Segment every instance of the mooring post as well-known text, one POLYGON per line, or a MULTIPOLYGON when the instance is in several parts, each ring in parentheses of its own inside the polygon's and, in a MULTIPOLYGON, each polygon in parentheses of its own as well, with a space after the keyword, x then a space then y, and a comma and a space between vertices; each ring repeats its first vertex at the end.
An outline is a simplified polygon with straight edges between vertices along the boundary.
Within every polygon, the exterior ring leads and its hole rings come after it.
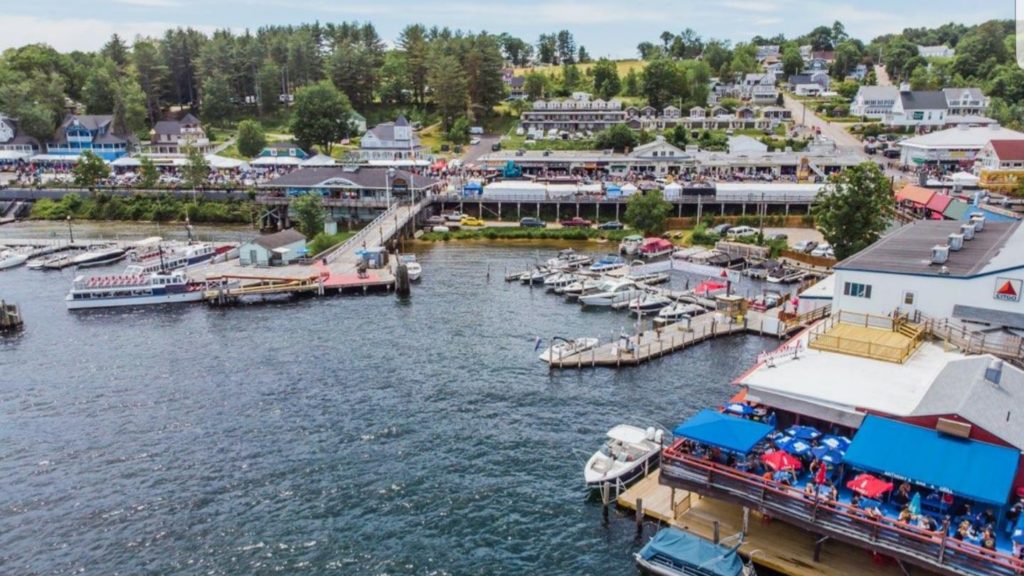
POLYGON ((635 515, 636 531, 638 535, 641 535, 643 531, 643 516, 644 518, 643 499, 641 498, 637 498, 636 503, 636 513, 635 515))
POLYGON ((603 520, 606 524, 608 522, 609 514, 610 486, 608 482, 604 482, 601 487, 602 507, 602 514, 603 520))
POLYGON ((713 543, 717 545, 720 541, 720 524, 718 520, 713 520, 713 543))

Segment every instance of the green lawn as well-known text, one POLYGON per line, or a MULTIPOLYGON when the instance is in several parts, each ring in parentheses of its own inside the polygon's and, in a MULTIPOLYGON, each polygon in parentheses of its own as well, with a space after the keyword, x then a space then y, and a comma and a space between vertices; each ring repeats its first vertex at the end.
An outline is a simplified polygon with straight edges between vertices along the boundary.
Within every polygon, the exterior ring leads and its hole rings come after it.
MULTIPOLYGON (((646 67, 646 61, 635 59, 628 60, 617 60, 616 64, 620 78, 626 76, 632 69, 639 73, 646 67)), ((516 68, 514 74, 518 76, 523 75, 531 71, 538 72, 548 75, 560 75, 561 71, 561 66, 553 66, 544 65, 531 68, 516 68)), ((594 62, 583 64, 576 64, 582 74, 590 68, 594 66, 594 62)))

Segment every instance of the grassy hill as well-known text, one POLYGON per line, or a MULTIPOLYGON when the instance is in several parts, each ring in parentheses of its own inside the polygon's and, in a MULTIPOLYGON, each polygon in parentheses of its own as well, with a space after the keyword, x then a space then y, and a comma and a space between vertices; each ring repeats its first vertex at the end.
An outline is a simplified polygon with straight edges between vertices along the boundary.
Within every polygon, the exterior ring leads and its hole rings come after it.
MULTIPOLYGON (((625 76, 629 71, 634 70, 639 73, 646 66, 646 62, 642 60, 618 60, 616 63, 620 77, 625 76)), ((531 68, 516 68, 514 73, 518 76, 526 74, 527 72, 534 71, 550 75, 558 75, 561 71, 561 66, 542 65, 531 68)), ((581 72, 585 72, 594 65, 594 62, 583 64, 576 64, 581 72)))

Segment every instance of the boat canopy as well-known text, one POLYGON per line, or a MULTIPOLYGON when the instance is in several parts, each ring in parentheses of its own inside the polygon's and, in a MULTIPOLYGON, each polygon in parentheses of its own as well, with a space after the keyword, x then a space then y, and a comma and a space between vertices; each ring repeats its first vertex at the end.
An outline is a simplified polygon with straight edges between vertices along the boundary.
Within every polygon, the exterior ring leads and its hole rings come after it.
POLYGON ((1019 451, 982 442, 940 434, 938 431, 869 415, 865 418, 846 455, 845 463, 851 467, 914 483, 969 499, 1001 507, 1006 504, 1018 467, 1019 451))
POLYGON ((697 573, 712 576, 737 576, 743 572, 743 564, 735 549, 726 548, 675 528, 670 527, 660 530, 640 552, 640 557, 648 561, 658 556, 664 557, 684 566, 700 569, 697 571, 682 570, 683 574, 697 573))
POLYGON ((674 435, 736 453, 747 454, 760 442, 774 430, 771 426, 757 422, 727 415, 709 409, 705 409, 678 426, 674 431, 674 435))
POLYGON ((630 444, 640 444, 646 440, 646 435, 645 431, 631 426, 623 425, 617 425, 606 433, 610 439, 630 444))

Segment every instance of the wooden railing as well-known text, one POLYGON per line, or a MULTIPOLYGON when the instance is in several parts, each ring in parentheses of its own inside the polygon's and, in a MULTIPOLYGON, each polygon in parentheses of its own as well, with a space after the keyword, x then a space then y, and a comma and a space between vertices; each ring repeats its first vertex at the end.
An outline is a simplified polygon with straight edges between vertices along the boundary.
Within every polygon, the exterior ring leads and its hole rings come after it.
POLYGON ((922 324, 923 331, 940 340, 961 350, 967 354, 989 354, 1024 365, 1024 338, 1001 334, 998 339, 981 332, 967 329, 962 325, 954 323, 947 319, 925 319, 922 324))
POLYGON ((1024 573, 1024 561, 1004 552, 988 550, 976 545, 949 537, 949 525, 945 525, 938 531, 930 531, 903 523, 887 517, 872 518, 863 510, 843 503, 805 495, 802 491, 733 468, 697 458, 679 451, 679 442, 663 451, 661 478, 662 484, 679 487, 760 510, 772 517, 779 518, 816 534, 820 534, 909 562, 933 571, 951 575, 990 576, 1018 576, 1024 573))
POLYGON ((904 363, 913 353, 924 339, 924 330, 919 327, 911 325, 903 318, 886 317, 843 311, 839 311, 815 327, 808 337, 808 347, 817 349, 900 363, 904 363), (908 339, 907 344, 901 346, 879 343, 866 338, 839 336, 830 332, 834 327, 841 324, 849 325, 902 334, 908 339))
POLYGON ((799 326, 807 326, 813 323, 831 316, 831 305, 826 305, 801 315, 791 316, 780 312, 779 319, 784 322, 787 332, 792 329, 799 326))

